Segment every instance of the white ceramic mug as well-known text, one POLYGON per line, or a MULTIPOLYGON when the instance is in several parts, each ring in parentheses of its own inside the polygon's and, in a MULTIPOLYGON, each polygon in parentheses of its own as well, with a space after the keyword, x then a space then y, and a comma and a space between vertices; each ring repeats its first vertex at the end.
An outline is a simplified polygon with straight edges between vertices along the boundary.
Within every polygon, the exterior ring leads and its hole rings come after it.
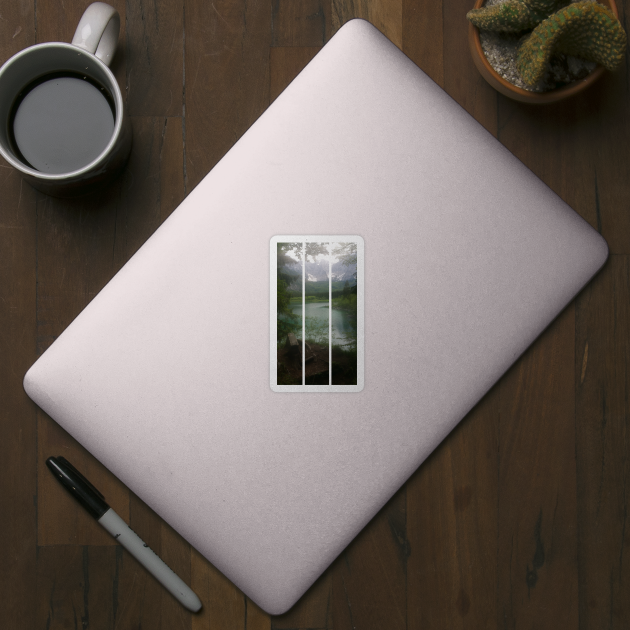
POLYGON ((87 8, 80 21, 71 44, 57 42, 43 43, 26 48, 9 59, 0 69, 0 152, 7 162, 17 169, 30 184, 43 192, 54 196, 67 197, 83 194, 109 182, 124 167, 131 148, 131 126, 126 116, 123 97, 114 75, 108 67, 115 53, 120 27, 120 16, 114 8, 102 2, 95 2, 87 8), (20 152, 13 134, 13 124, 17 106, 30 86, 47 80, 48 75, 56 76, 64 73, 85 79, 105 90, 113 115, 113 131, 103 150, 93 159, 70 172, 48 173, 33 167, 20 152))

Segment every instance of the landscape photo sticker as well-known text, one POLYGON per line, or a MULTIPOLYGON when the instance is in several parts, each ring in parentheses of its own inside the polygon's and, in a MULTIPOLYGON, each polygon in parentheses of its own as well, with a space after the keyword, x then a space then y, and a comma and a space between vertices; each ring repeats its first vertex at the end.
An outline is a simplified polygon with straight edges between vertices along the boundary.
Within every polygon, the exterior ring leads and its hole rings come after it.
POLYGON ((270 244, 270 385, 274 392, 360 392, 364 385, 364 245, 362 237, 354 235, 316 236, 287 235, 272 237, 270 244))

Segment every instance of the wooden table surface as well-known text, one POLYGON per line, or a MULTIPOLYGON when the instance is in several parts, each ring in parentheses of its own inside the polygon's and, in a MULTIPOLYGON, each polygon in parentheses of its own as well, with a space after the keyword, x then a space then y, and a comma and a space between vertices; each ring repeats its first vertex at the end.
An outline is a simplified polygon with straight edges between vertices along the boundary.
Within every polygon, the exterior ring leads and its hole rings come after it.
MULTIPOLYGON (((627 520, 630 497, 630 157, 630 71, 626 61, 618 74, 605 76, 591 91, 565 103, 541 107, 515 103, 494 92, 478 74, 468 53, 466 12, 472 0, 129 0, 114 2, 122 18, 121 46, 113 65, 133 122, 134 146, 126 172, 104 193, 73 201, 55 200, 31 189, 5 161, 0 163, 0 627, 12 630, 123 629, 260 630, 298 628, 413 630, 433 628, 630 628, 630 525, 627 520), (241 593, 28 399, 22 388, 23 374, 207 173, 344 22, 357 15, 371 21, 608 240, 611 255, 603 270, 467 417, 288 614, 270 618, 241 593), (199 615, 190 615, 58 487, 43 463, 51 454, 64 454, 104 492, 112 506, 197 591, 205 606, 199 615)), ((0 63, 29 44, 70 40, 87 2, 75 0, 0 0, 0 63)), ((621 22, 630 10, 630 0, 619 3, 621 22)))

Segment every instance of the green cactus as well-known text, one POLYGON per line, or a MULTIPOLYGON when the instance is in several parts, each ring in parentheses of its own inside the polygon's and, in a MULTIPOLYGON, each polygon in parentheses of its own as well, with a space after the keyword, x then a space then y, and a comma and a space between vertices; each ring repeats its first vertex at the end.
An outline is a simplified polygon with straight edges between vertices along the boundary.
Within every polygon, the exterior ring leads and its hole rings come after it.
POLYGON ((483 30, 512 33, 532 29, 556 10, 567 4, 568 0, 508 0, 499 4, 469 11, 466 16, 474 25, 483 30))
POLYGON ((523 79, 528 85, 533 85, 543 78, 548 66, 548 62, 554 53, 568 54, 600 64, 609 70, 617 69, 624 56, 627 40, 625 32, 614 14, 607 8, 595 2, 586 0, 568 5, 539 24, 523 42, 519 49, 517 60, 517 68, 523 79))

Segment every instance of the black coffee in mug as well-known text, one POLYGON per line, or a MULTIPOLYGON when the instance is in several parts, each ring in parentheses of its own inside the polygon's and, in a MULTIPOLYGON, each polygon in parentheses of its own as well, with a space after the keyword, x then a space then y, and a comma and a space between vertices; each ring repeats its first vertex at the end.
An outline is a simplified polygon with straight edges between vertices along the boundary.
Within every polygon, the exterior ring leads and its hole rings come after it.
POLYGON ((49 174, 69 173, 80 169, 95 160, 105 149, 113 136, 115 116, 114 102, 107 89, 91 79, 74 73, 54 73, 40 78, 26 86, 18 96, 13 106, 10 128, 11 142, 16 153, 26 164, 41 172, 49 174))

